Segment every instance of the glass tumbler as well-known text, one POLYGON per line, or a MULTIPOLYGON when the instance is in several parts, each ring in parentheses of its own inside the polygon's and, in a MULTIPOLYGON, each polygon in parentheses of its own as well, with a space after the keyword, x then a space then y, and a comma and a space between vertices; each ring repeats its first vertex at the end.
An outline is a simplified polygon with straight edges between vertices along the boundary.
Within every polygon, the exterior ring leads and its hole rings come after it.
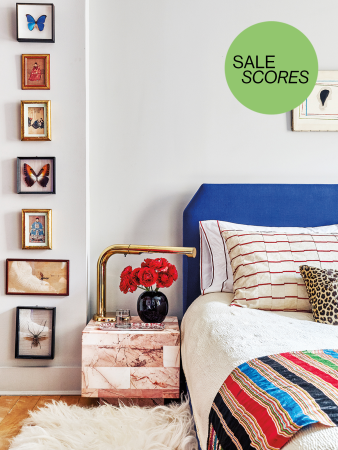
POLYGON ((116 310, 116 328, 130 328, 131 326, 131 321, 130 310, 124 309, 120 309, 116 310))

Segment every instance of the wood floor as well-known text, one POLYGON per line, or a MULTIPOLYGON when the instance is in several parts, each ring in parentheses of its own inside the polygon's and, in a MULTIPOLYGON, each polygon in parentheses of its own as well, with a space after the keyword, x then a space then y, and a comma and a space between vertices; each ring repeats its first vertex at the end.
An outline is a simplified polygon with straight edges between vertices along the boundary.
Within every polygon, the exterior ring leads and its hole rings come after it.
POLYGON ((28 417, 28 412, 35 409, 42 407, 53 400, 61 400, 70 405, 77 405, 83 407, 90 407, 98 405, 98 399, 86 398, 78 396, 0 396, 0 450, 8 450, 10 440, 18 434, 21 428, 21 422, 28 417))

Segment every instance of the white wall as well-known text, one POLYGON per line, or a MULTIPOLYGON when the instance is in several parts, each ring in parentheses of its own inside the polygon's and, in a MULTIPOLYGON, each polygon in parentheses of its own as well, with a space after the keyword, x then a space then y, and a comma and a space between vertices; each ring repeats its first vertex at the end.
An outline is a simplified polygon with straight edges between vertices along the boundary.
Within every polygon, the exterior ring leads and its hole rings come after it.
MULTIPOLYGON (((231 94, 224 77, 224 64, 226 53, 233 39, 246 27, 261 21, 274 20, 285 22, 297 27, 310 39, 316 50, 321 70, 337 70, 338 60, 336 53, 338 30, 336 23, 338 5, 335 0, 327 0, 319 4, 312 0, 286 0, 282 1, 260 0, 90 0, 90 110, 91 240, 91 310, 95 313, 96 259, 107 245, 123 243, 182 245, 182 212, 201 183, 336 183, 338 171, 337 135, 333 133, 294 133, 290 131, 289 114, 270 116, 254 113, 242 106, 231 94)), ((135 313, 137 294, 122 295, 118 289, 118 275, 125 265, 139 263, 140 257, 114 257, 108 263, 108 302, 110 309, 129 304, 135 313)), ((171 314, 182 314, 182 284, 178 283, 168 290, 171 314)), ((181 258, 172 258, 178 265, 181 274, 181 258)))
POLYGON ((81 341, 81 332, 85 325, 87 316, 86 217, 86 139, 85 40, 85 0, 56 0, 56 43, 20 43, 16 41, 15 12, 15 1, 1 0, 0 13, 2 24, 0 31, 1 66, 0 75, 1 96, 0 119, 0 160, 1 164, 0 181, 0 250, 1 257, 0 286, 0 392, 76 392, 80 391, 81 341), (70 297, 5 296, 5 262, 6 258, 35 258, 70 259, 70 297), (15 328, 15 306, 56 306, 56 344, 54 360, 23 360, 14 358, 15 328), (16 195, 16 156, 56 156, 56 195, 16 195), (20 142, 20 100, 51 99, 52 125, 52 142, 20 142), (21 250, 21 212, 22 208, 51 208, 53 215, 53 250, 21 250), (21 91, 21 57, 22 53, 51 53, 51 91, 21 91))

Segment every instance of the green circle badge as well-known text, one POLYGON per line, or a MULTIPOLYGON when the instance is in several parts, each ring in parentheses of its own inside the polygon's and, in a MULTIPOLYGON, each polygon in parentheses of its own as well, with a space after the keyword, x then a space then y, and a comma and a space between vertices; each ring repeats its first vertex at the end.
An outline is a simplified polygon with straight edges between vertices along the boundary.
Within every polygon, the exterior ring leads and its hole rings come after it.
POLYGON ((285 23, 270 21, 256 24, 246 29, 235 38, 227 53, 225 63, 225 73, 227 82, 231 91, 238 101, 251 110, 265 114, 277 114, 292 110, 301 104, 311 93, 316 83, 318 72, 318 62, 316 53, 311 43, 305 35, 297 29, 285 23))

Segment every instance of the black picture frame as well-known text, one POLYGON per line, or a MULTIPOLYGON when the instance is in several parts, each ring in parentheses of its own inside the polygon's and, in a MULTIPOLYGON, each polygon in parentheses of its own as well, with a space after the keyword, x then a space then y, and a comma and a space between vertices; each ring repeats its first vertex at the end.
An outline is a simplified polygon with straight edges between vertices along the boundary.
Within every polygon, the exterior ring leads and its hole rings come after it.
MULTIPOLYGON (((17 193, 20 194, 56 194, 56 158, 47 156, 45 157, 17 157, 17 193), (52 173, 52 177, 51 184, 52 182, 52 187, 49 191, 33 190, 35 185, 39 186, 37 181, 31 188, 23 191, 22 183, 21 160, 39 161, 37 160, 52 160, 53 163, 50 172, 52 173)), ((43 162, 40 166, 42 167, 43 162)))
POLYGON ((16 326, 15 349, 15 358, 20 359, 54 359, 55 353, 55 334, 56 312, 56 307, 49 307, 27 306, 20 306, 16 308, 16 326), (50 350, 49 355, 38 355, 37 353, 40 345, 40 350, 42 350, 41 343, 38 337, 34 336, 38 335, 37 330, 29 330, 31 331, 26 333, 28 334, 22 338, 31 341, 32 354, 22 354, 20 343, 21 342, 19 333, 20 331, 20 310, 31 310, 51 311, 52 315, 51 319, 52 325, 51 323, 50 346, 50 350), (36 351, 32 348, 37 349, 36 351))
POLYGON ((17 41, 22 42, 32 42, 51 43, 55 43, 55 7, 53 3, 16 3, 16 27, 17 41), (19 7, 22 6, 27 6, 25 5, 36 6, 47 6, 51 7, 52 11, 51 26, 51 38, 47 39, 29 38, 23 38, 19 36, 19 7))

